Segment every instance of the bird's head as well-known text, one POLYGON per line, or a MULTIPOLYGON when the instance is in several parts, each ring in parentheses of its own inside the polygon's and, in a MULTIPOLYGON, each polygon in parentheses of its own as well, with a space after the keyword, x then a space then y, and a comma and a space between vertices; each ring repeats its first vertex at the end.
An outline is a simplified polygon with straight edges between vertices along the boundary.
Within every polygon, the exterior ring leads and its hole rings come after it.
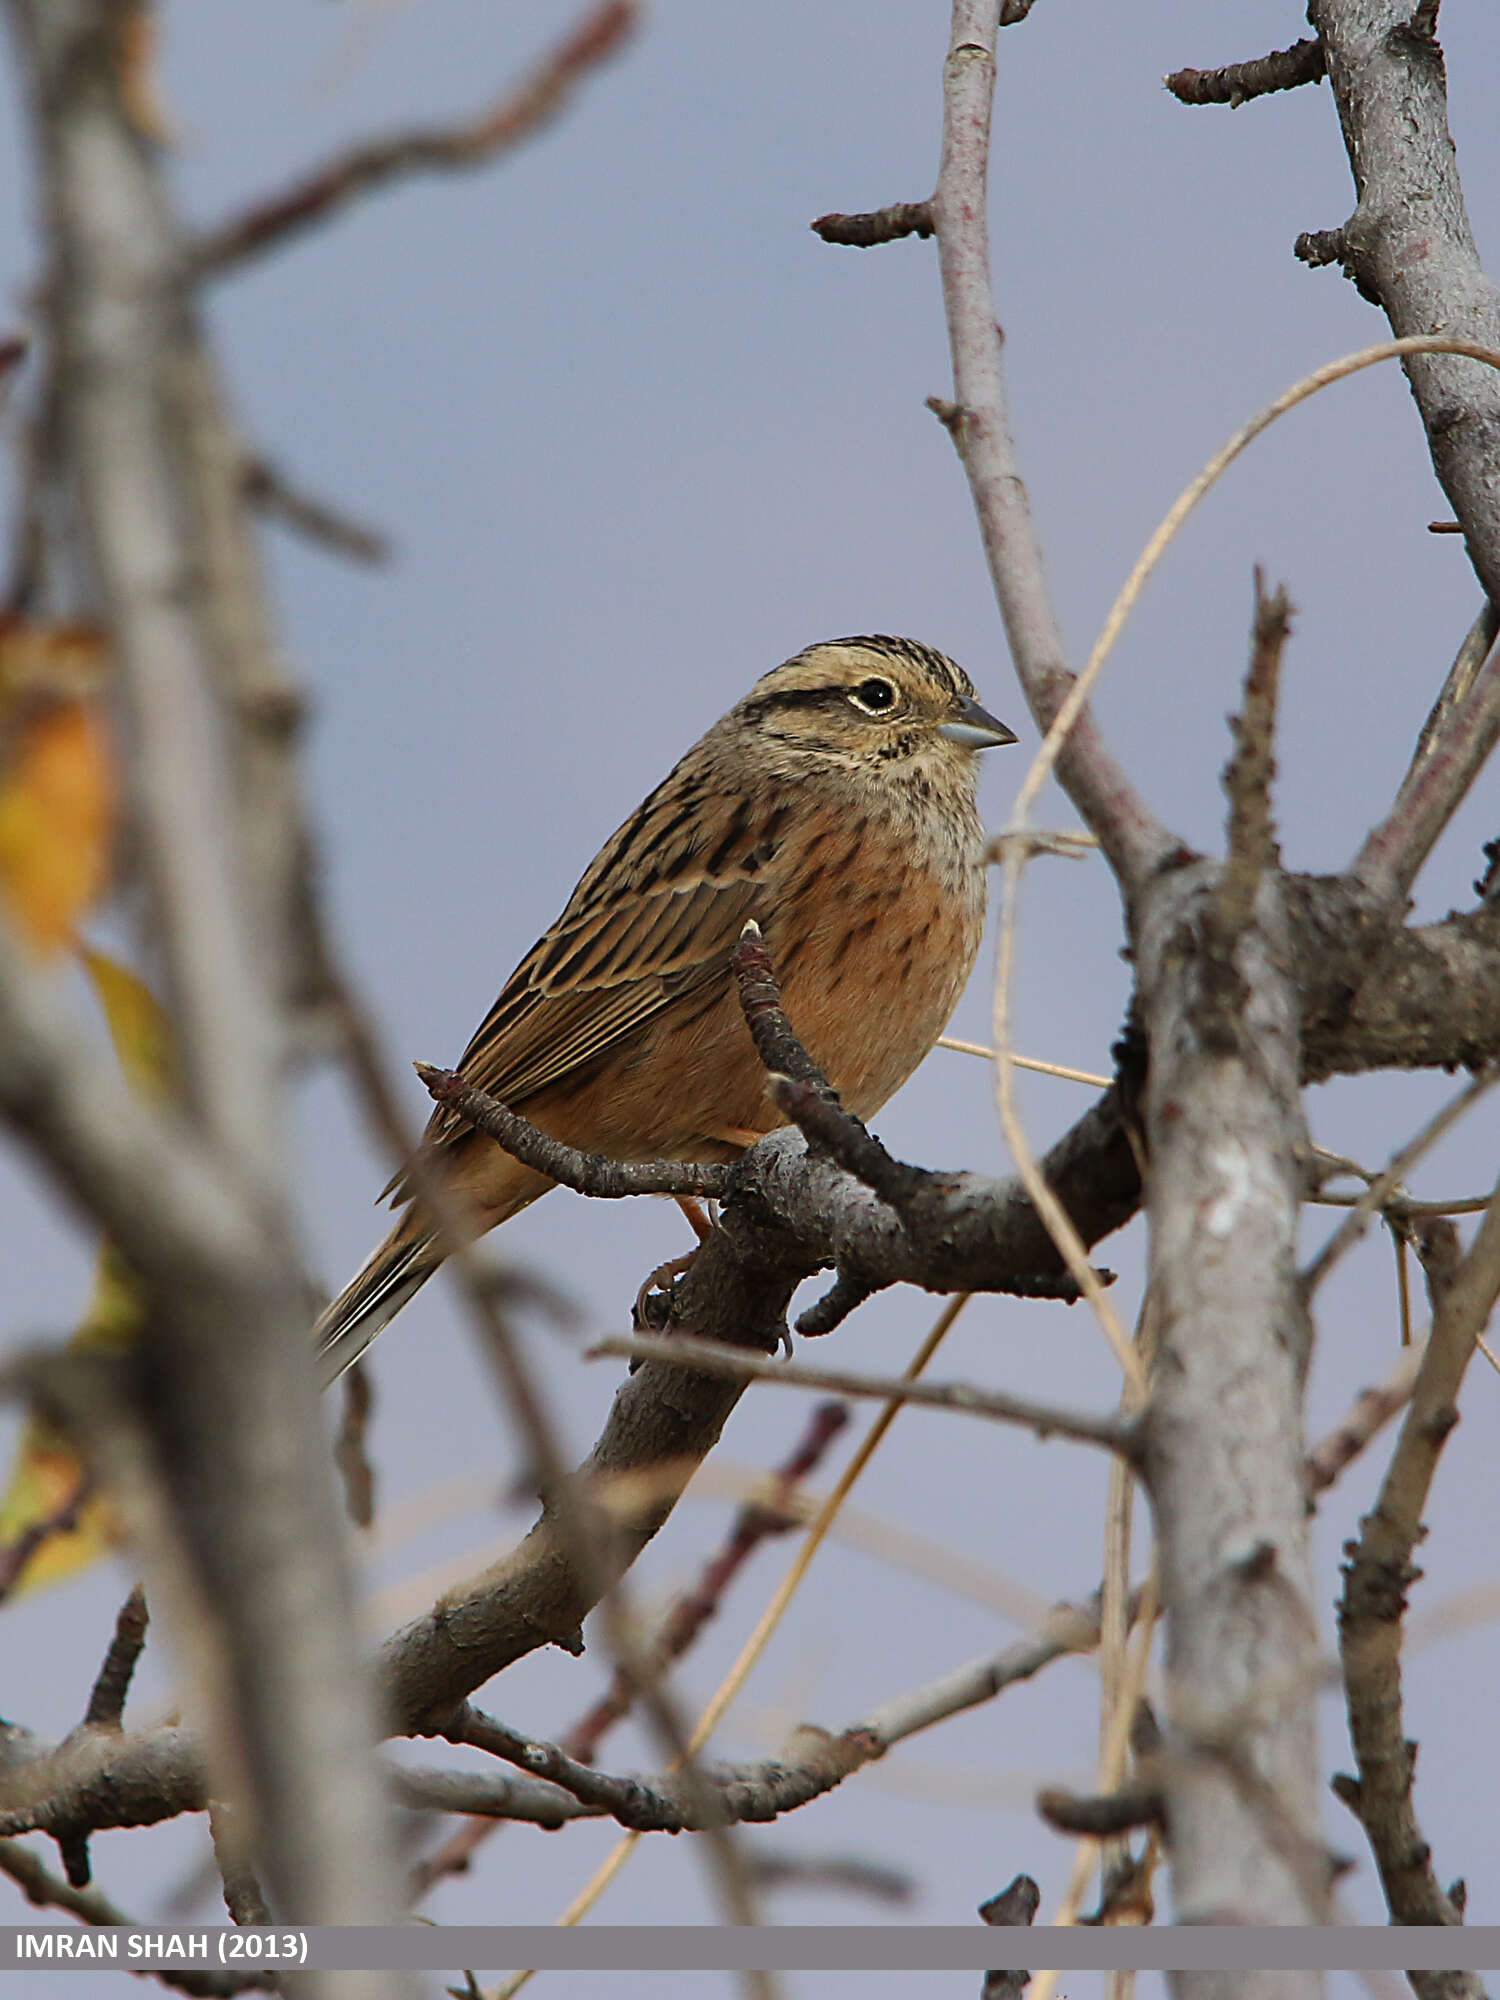
POLYGON ((947 656, 917 641, 877 634, 818 643, 762 676, 732 715, 751 725, 775 757, 853 767, 895 767, 913 761, 965 768, 980 749, 1017 742, 1017 736, 978 703, 969 677, 947 656))

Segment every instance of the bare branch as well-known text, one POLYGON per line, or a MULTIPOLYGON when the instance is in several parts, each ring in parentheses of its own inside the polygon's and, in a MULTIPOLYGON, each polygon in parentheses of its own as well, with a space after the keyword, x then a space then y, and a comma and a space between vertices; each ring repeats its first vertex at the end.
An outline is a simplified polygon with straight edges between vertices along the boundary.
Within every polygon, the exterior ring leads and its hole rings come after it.
POLYGON ((357 1362, 343 1376, 343 1409, 335 1446, 335 1462, 343 1483, 346 1509, 350 1520, 358 1527, 367 1528, 373 1523, 375 1507, 375 1475, 366 1448, 366 1431, 373 1403, 373 1388, 369 1370, 357 1362))
MULTIPOLYGON (((954 376, 954 404, 948 425, 970 483, 985 553, 1019 677, 1034 717, 1043 730, 1050 727, 1074 683, 1044 577, 1042 559, 1010 428, 1001 365, 1001 342, 990 281, 987 210, 998 0, 955 0, 945 78, 944 138, 938 180, 931 206, 937 236, 954 376)), ((1078 717, 1057 760, 1058 779, 1107 854, 1127 892, 1171 852, 1173 842, 1108 752, 1087 708, 1078 717)))
MULTIPOLYGON (((791 1454, 771 1477, 768 1494, 747 1501, 738 1509, 722 1546, 706 1563, 695 1586, 674 1601, 649 1644, 649 1658, 664 1665, 680 1660, 715 1615, 732 1580, 762 1540, 797 1526, 801 1517, 785 1510, 785 1503, 799 1482, 811 1472, 848 1419, 847 1406, 832 1401, 817 1405, 791 1454)), ((564 1753, 582 1762, 594 1763, 607 1732, 635 1706, 636 1688, 629 1675, 617 1670, 608 1689, 562 1739, 564 1753)), ((455 1833, 414 1870, 414 1896, 421 1897, 443 1876, 467 1865, 471 1854, 493 1829, 493 1822, 473 1822, 455 1833)), ((501 1808, 498 1819, 518 1816, 501 1808)))
POLYGON ((1339 1424, 1309 1449, 1305 1463, 1306 1484, 1310 1498, 1332 1487, 1344 1469, 1409 1402, 1425 1350, 1425 1341, 1416 1341, 1402 1350, 1400 1358, 1381 1383, 1362 1389, 1339 1424))
MULTIPOLYGON (((1401 1650, 1407 1591, 1420 1574, 1410 1559, 1423 1532, 1421 1518, 1443 1445, 1459 1417, 1455 1401, 1471 1356, 1500 1298, 1500 1194, 1496 1190, 1469 1252, 1450 1277, 1435 1288, 1433 1324, 1408 1410, 1375 1507, 1363 1521, 1344 1568, 1344 1588, 1339 1607, 1340 1654, 1358 1778, 1336 1780, 1335 1790, 1365 1826, 1394 1923, 1451 1925, 1463 1915, 1439 1884, 1416 1815, 1412 1794, 1417 1745, 1404 1739, 1402 1721, 1401 1650)), ((1473 1975, 1411 1974, 1422 2000, 1478 2000, 1483 1984, 1473 1975)))
POLYGON ((435 1101, 500 1145, 506 1152, 566 1187, 595 1198, 612 1199, 638 1195, 692 1195, 720 1197, 729 1191, 731 1170, 729 1165, 668 1161, 627 1163, 571 1147, 547 1134, 482 1090, 470 1086, 459 1072, 420 1062, 412 1065, 435 1101))
POLYGON ((634 0, 605 0, 582 19, 534 70, 476 117, 450 126, 415 130, 360 145, 301 177, 280 193, 255 202, 246 211, 200 236, 189 250, 191 265, 200 274, 217 276, 282 243, 361 196, 398 178, 422 172, 449 172, 481 165, 534 133, 560 111, 587 74, 621 47, 639 18, 634 0))
MULTIPOLYGON (((33 1906, 63 1909, 90 1925, 141 1929, 140 1921, 122 1910, 96 1889, 75 1889, 54 1876, 33 1852, 14 1839, 0 1839, 0 1871, 13 1880, 33 1906)), ((222 1972, 185 1969, 165 1969, 149 1974, 167 1989, 193 1996, 198 2000, 214 2000, 247 1992, 277 1990, 280 1975, 267 1967, 245 1972, 222 1972)))
POLYGON ((764 1069, 772 1076, 783 1076, 838 1102, 824 1075, 803 1046, 782 1009, 780 987, 758 923, 747 921, 730 960, 741 1008, 764 1069))
MULTIPOLYGON (((1355 212, 1333 239, 1300 238, 1296 250, 1310 261, 1340 261, 1365 295, 1380 305, 1397 337, 1437 327, 1492 347, 1500 345, 1500 295, 1483 270, 1468 219, 1448 124, 1443 59, 1430 33, 1407 33, 1413 14, 1403 0, 1311 0, 1308 18, 1323 48, 1358 196, 1355 212)), ((1438 477, 1465 532, 1467 548, 1487 598, 1500 604, 1500 382, 1490 370, 1456 357, 1412 357, 1406 365, 1438 477)))
POLYGON ((815 219, 809 226, 822 240, 831 244, 867 248, 913 236, 925 239, 933 234, 933 224, 929 202, 895 203, 878 211, 849 214, 833 212, 815 219))
POLYGON ((1178 101, 1187 106, 1229 105, 1232 109, 1258 97, 1321 81, 1326 73, 1322 45, 1318 39, 1301 39, 1287 48, 1264 56, 1207 70, 1185 68, 1164 78, 1165 87, 1178 101))
POLYGON ((1384 1169, 1357 1200, 1353 1208, 1308 1267, 1301 1280, 1305 1297, 1310 1298, 1340 1258, 1356 1243, 1383 1202, 1400 1186, 1413 1167, 1481 1097, 1500 1081, 1500 1064, 1490 1064, 1473 1077, 1468 1084, 1435 1113, 1404 1146, 1398 1149, 1384 1169))
MULTIPOLYGON (((810 1475, 849 1420, 847 1405, 829 1401, 816 1406, 791 1454, 772 1474, 766 1494, 748 1500, 737 1510, 721 1548, 707 1560, 695 1585, 672 1603, 650 1645, 651 1656, 666 1664, 681 1659, 720 1609, 726 1590, 763 1540, 789 1532, 802 1524, 801 1515, 786 1511, 786 1502, 801 1481, 810 1475)), ((617 1673, 609 1688, 568 1733, 563 1748, 579 1761, 592 1762, 605 1734, 633 1707, 634 1691, 627 1678, 617 1673)))
POLYGON ((1081 1795, 1056 1788, 1045 1788, 1037 1794, 1037 1811, 1061 1832, 1101 1840, 1113 1838, 1141 1827, 1164 1828, 1166 1815, 1165 1797, 1159 1787, 1142 1782, 1106 1795, 1081 1795))
POLYGON ((1402 905, 1420 870, 1489 757, 1500 732, 1500 623, 1488 605, 1472 627, 1419 741, 1413 760, 1388 814, 1367 837, 1353 865, 1352 876, 1378 898, 1402 905))
POLYGON ((868 1897, 880 1903, 896 1906, 908 1904, 915 1899, 917 1884, 912 1874, 856 1854, 754 1851, 750 1864, 756 1884, 763 1889, 830 1889, 840 1893, 868 1897))
POLYGON ((254 457, 243 464, 242 489, 247 502, 259 512, 281 523, 331 552, 368 565, 380 565, 389 559, 390 544, 388 536, 355 520, 324 501, 313 498, 295 486, 281 469, 262 457, 254 457))
POLYGON ((1164 1775, 1175 1908, 1181 1921, 1212 1921, 1228 1910, 1247 1922, 1326 1922, 1321 1890, 1311 1903, 1300 1849, 1317 1838, 1315 1711, 1317 1640, 1302 1469, 1302 1401, 1311 1338, 1294 1262, 1306 1137, 1299 1096, 1298 1014, 1276 875, 1262 878, 1250 922, 1227 954, 1202 945, 1214 933, 1221 887, 1216 867, 1200 862, 1159 876, 1139 902, 1137 957, 1141 1013, 1152 1053, 1146 1093, 1152 1293, 1158 1310, 1158 1349, 1144 1421, 1145 1473, 1156 1520, 1167 1638, 1168 1733, 1185 1747, 1164 1775), (1301 1838, 1291 1846, 1225 1763, 1192 1753, 1232 1717, 1237 1752, 1301 1838), (1250 1715, 1243 1705, 1274 1676, 1290 1690, 1272 1711, 1250 1715))
POLYGON ((1227 861, 1219 887, 1219 922, 1222 937, 1236 938, 1250 920, 1260 880, 1280 862, 1271 810, 1270 788, 1275 774, 1274 735, 1281 657, 1290 627, 1292 607, 1282 588, 1266 597, 1259 568, 1255 574, 1255 612, 1252 655, 1246 678, 1240 715, 1230 721, 1236 748, 1223 779, 1230 806, 1227 861))
MULTIPOLYGON (((1028 1927, 1033 1924, 1040 1902, 1040 1890, 1033 1878, 1018 1874, 1005 1889, 979 1906, 978 1914, 986 1925, 1001 1927, 1028 1927)), ((986 1973, 981 1992, 981 2000, 1020 2000, 1031 1974, 1023 1970, 993 1970, 986 1973)))
POLYGON ((123 1711, 131 1680, 145 1643, 149 1615, 143 1590, 138 1584, 126 1599, 117 1617, 115 1633, 91 1692, 84 1720, 86 1727, 117 1730, 121 1727, 123 1711))
POLYGON ((884 1751, 877 1739, 856 1727, 836 1736, 807 1726, 799 1730, 780 1760, 750 1767, 701 1767, 698 1796, 682 1774, 653 1780, 613 1777, 571 1758, 555 1746, 530 1739, 466 1705, 449 1729, 449 1739, 488 1751, 569 1792, 584 1804, 602 1809, 624 1826, 643 1832, 676 1832, 774 1820, 837 1787, 847 1776, 884 1751))
POLYGON ((1137 1424, 1112 1413, 1096 1415, 1043 1404, 962 1383, 938 1384, 921 1379, 867 1376, 856 1372, 797 1365, 702 1339, 612 1335, 589 1349, 590 1357, 616 1356, 637 1360, 651 1360, 746 1381, 763 1381, 857 1397, 960 1411, 1029 1428, 1041 1439, 1057 1436, 1094 1444, 1132 1458, 1140 1447, 1137 1424))
MULTIPOLYGON (((985 1703, 1062 1657, 1094 1649, 1099 1639, 1098 1602, 1056 1606, 1041 1631, 922 1687, 891 1698, 835 1735, 815 1725, 803 1725, 777 1761, 745 1767, 706 1767, 704 1774, 712 1786, 709 1813, 720 1822, 771 1819, 818 1797, 899 1742, 969 1708, 985 1703)), ((678 1775, 667 1779, 611 1778, 550 1744, 537 1742, 465 1706, 452 1725, 457 1738, 515 1763, 532 1776, 560 1786, 589 1807, 609 1812, 624 1824, 650 1831, 674 1831, 701 1823, 678 1775)))
MULTIPOLYGON (((464 1830, 469 1837, 486 1835, 503 1822, 531 1823, 550 1831, 579 1818, 595 1816, 599 1809, 583 1805, 568 1793, 542 1780, 512 1773, 416 1767, 403 1763, 389 1766, 389 1779, 394 1795, 413 1810, 470 1815, 472 1826, 464 1830)), ((440 1873, 454 1872, 460 1862, 438 1872, 432 1860, 417 1872, 417 1893, 421 1894, 440 1873)))
MULTIPOLYGON (((158 1568, 149 1577, 159 1610, 170 1618, 193 1598, 205 1609, 193 1638, 194 1691, 231 1792, 247 1788, 275 1863, 274 1900, 290 1918, 371 1922, 391 1909, 397 1886, 372 1759, 373 1704, 359 1665, 353 1597, 311 1384, 302 1281, 281 1152, 280 906, 284 856, 296 837, 284 740, 261 761, 238 701, 275 680, 233 475, 239 465, 183 284, 181 244, 154 149, 140 142, 120 58, 121 11, 108 0, 8 0, 34 116, 50 239, 65 442, 97 589, 112 638, 135 818, 193 1145, 167 1141, 174 1120, 133 1111, 113 1132, 72 1082, 73 1113, 87 1140, 68 1158, 55 1096, 70 1065, 54 1029, 9 1065, 7 1109, 44 1138, 46 1163, 100 1217, 127 1210, 136 1241, 115 1237, 142 1277, 157 1277, 144 1357, 154 1393, 140 1402, 185 1572, 178 1586, 158 1568), (104 1154, 172 1153, 162 1182, 105 1186, 104 1154), (203 1255, 205 1211, 213 1215, 216 1254, 203 1255), (203 1187, 183 1185, 206 1157, 203 1187), (191 1274, 170 1253, 191 1246, 191 1274)), ((0 946, 9 1008, 39 1026, 12 947, 0 946)), ((394 1994, 407 1982, 380 1974, 379 1990, 394 1994)))
POLYGON ((225 1906, 236 1926, 270 1924, 274 1920, 252 1867, 243 1824, 233 1808, 217 1802, 210 1802, 208 1816, 215 1861, 219 1872, 225 1906))

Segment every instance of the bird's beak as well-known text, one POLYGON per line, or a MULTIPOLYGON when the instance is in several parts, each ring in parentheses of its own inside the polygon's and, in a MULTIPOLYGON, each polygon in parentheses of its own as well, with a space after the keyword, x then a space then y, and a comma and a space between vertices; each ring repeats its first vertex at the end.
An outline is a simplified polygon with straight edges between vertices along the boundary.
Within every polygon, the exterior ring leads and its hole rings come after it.
POLYGON ((966 696, 959 699, 955 706, 954 719, 939 725, 938 732, 949 740, 972 750, 1015 744, 1019 740, 1015 733, 991 714, 973 697, 966 696))

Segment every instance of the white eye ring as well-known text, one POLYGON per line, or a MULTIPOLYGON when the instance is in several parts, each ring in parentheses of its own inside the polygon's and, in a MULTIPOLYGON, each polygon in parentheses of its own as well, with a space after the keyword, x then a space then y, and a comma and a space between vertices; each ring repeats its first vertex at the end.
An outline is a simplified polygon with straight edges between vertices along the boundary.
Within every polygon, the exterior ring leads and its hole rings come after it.
POLYGON ((871 677, 849 691, 848 698, 853 705, 864 713, 873 716, 885 716, 893 713, 898 705, 897 690, 891 682, 880 677, 871 677))

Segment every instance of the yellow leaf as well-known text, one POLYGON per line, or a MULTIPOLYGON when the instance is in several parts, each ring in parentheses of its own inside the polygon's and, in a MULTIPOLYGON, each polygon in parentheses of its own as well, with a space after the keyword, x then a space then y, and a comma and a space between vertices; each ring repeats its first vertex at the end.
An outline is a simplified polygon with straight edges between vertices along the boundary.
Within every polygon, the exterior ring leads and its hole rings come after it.
POLYGON ((152 992, 134 972, 106 954, 85 946, 80 954, 100 1000, 121 1067, 132 1086, 145 1097, 160 1098, 168 1093, 172 1080, 170 1032, 166 1018, 152 992))
POLYGON ((9 1487, 0 1505, 0 1581, 9 1580, 8 1597, 62 1579, 91 1564, 114 1545, 118 1534, 107 1498, 88 1491, 86 1476, 65 1440, 42 1419, 31 1418, 26 1427, 9 1487))
POLYGON ((107 731, 96 696, 103 675, 103 652, 98 633, 85 626, 29 626, 12 622, 0 626, 0 892, 22 934, 41 952, 57 951, 72 940, 78 922, 108 886, 115 811, 113 768, 107 731))
MULTIPOLYGON (((59 1580, 90 1564, 114 1545, 117 1530, 106 1496, 88 1493, 86 1475, 65 1439, 45 1421, 33 1417, 26 1426, 8 1490, 0 1501, 0 1587, 11 1570, 10 1596, 59 1580)), ((133 1087, 145 1095, 160 1096, 168 1088, 170 1069, 167 1022, 151 992, 133 972, 104 954, 87 948, 81 955, 100 998, 121 1065, 133 1087)), ((102 1248, 89 1305, 70 1342, 70 1349, 109 1354, 127 1352, 139 1334, 143 1310, 137 1281, 109 1243, 102 1248)))

